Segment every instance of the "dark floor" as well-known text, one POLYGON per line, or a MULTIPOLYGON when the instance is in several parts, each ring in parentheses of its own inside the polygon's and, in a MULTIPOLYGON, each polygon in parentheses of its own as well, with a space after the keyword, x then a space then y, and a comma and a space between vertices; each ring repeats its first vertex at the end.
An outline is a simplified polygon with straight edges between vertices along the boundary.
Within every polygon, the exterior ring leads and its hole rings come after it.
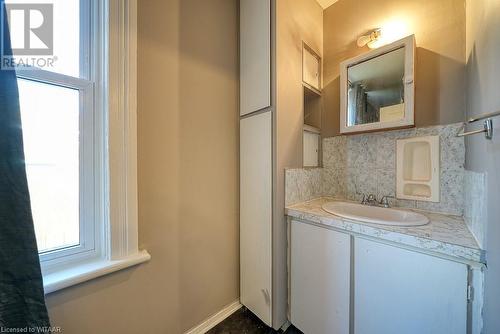
POLYGON ((303 333, 291 325, 284 333, 281 331, 276 331, 266 325, 252 313, 245 308, 242 308, 236 312, 212 329, 206 334, 231 334, 236 333, 259 334, 274 334, 278 333, 289 334, 301 334, 303 333))

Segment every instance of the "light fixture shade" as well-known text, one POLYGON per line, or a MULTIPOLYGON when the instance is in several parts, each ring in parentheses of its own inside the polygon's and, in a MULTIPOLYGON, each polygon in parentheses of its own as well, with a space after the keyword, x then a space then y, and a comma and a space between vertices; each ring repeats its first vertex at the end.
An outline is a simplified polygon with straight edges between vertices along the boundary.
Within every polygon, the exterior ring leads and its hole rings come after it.
POLYGON ((370 42, 371 42, 371 34, 368 35, 360 36, 357 41, 358 48, 359 47, 363 47, 370 42))
POLYGON ((372 40, 367 44, 370 49, 375 49, 385 45, 388 44, 387 42, 382 39, 374 39, 376 40, 372 40))
POLYGON ((381 35, 382 34, 381 29, 376 29, 366 35, 360 36, 357 41, 358 48, 359 47, 363 47, 368 44, 370 48, 378 47, 376 42, 380 39, 381 35))

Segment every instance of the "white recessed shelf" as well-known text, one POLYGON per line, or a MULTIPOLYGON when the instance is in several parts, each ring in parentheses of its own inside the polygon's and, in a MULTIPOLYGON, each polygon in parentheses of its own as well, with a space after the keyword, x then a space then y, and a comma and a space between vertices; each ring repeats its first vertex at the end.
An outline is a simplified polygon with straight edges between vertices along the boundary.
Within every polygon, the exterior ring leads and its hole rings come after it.
POLYGON ((435 202, 439 202, 439 136, 428 136, 397 140, 397 198, 435 202))

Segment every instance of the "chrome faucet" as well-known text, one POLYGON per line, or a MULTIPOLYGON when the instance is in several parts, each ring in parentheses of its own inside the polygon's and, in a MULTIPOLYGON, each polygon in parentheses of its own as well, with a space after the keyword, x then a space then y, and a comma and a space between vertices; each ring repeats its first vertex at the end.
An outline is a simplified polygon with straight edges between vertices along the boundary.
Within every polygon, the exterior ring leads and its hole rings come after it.
POLYGON ((367 195, 369 196, 363 195, 363 200, 362 198, 361 204, 366 205, 372 206, 376 206, 378 204, 377 201, 376 196, 372 194, 367 195))
POLYGON ((387 196, 383 196, 381 200, 379 201, 379 205, 385 208, 389 208, 390 206, 388 199, 390 198, 395 199, 395 197, 394 196, 390 196, 386 195, 387 196))
POLYGON ((396 197, 387 195, 382 197, 380 201, 377 201, 376 196, 372 194, 367 195, 363 194, 363 198, 361 202, 361 204, 365 205, 374 206, 380 206, 385 208, 389 208, 390 206, 388 199, 390 198, 394 198, 396 197))

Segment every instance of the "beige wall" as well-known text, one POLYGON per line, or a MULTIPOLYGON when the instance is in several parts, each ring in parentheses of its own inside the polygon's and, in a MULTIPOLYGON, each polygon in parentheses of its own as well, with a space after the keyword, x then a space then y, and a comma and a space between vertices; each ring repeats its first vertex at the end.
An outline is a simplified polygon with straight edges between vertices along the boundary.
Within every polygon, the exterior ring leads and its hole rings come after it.
POLYGON ((323 54, 323 10, 315 0, 276 0, 276 97, 276 141, 277 145, 276 164, 276 176, 277 184, 273 231, 274 235, 273 243, 274 251, 273 277, 275 289, 274 293, 275 307, 275 323, 285 322, 287 296, 286 255, 286 226, 284 216, 284 169, 288 167, 302 167, 302 138, 304 118, 303 107, 302 68, 302 41, 305 42, 319 54, 323 54))
POLYGON ((371 30, 392 21, 401 21, 406 23, 409 33, 415 33, 417 43, 415 121, 417 126, 444 124, 463 121, 465 112, 465 0, 340 0, 324 11, 324 102, 323 133, 325 137, 336 135, 339 131, 339 65, 341 61, 369 51, 368 47, 360 48, 356 45, 357 38, 371 30))
MULTIPOLYGON (((467 115, 471 117, 486 113, 500 110, 499 80, 500 76, 500 0, 467 0, 467 115)), ((486 239, 486 259, 488 267, 485 272, 484 333, 500 333, 500 271, 500 226, 499 222, 500 212, 500 174, 499 170, 500 162, 500 118, 493 118, 494 128, 494 136, 492 140, 486 140, 483 135, 470 136, 466 140, 466 168, 478 172, 485 173, 487 179, 486 194, 487 220, 484 227, 486 239)), ((479 124, 468 127, 472 129, 480 128, 479 124)))
POLYGON ((152 259, 149 263, 52 294, 47 299, 52 323, 65 328, 65 333, 126 334, 144 334, 181 333, 202 321, 239 297, 239 246, 238 225, 239 209, 238 168, 238 9, 236 0, 140 0, 139 4, 138 41, 138 103, 139 221, 140 245, 151 253, 152 259))

